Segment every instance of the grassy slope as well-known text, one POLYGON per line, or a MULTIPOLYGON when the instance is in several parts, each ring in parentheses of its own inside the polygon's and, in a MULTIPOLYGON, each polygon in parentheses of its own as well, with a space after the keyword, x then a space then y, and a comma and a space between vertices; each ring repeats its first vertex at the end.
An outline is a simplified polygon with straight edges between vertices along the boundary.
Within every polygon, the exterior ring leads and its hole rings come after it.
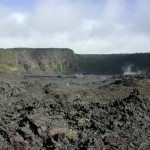
POLYGON ((16 63, 16 53, 13 51, 9 49, 5 50, 4 49, 0 50, 0 72, 7 71, 17 71, 18 69, 18 67, 16 63))

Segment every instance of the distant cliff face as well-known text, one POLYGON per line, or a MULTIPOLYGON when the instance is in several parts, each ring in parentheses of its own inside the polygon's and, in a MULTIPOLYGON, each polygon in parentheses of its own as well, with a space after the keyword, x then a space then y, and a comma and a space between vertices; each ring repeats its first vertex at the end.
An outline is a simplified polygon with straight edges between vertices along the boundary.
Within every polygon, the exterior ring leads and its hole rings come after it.
POLYGON ((18 48, 14 49, 1 49, 0 52, 0 70, 1 72, 5 71, 20 72, 41 72, 60 73, 72 73, 77 71, 77 66, 75 56, 73 51, 69 49, 51 49, 53 48, 47 49, 31 49, 21 48, 18 48))
POLYGON ((150 53, 137 53, 135 54, 118 54, 100 55, 79 55, 77 56, 77 60, 80 71, 84 74, 97 74, 106 75, 125 74, 131 74, 146 73, 150 73, 150 53))
POLYGON ((74 54, 73 50, 68 49, 48 48, 36 48, 38 49, 30 48, 16 48, 12 49, 0 49, 0 72, 8 72, 31 73, 53 73, 64 74, 62 73, 68 74, 83 73, 81 74, 109 75, 116 74, 131 73, 135 73, 150 72, 150 53, 132 54, 123 54, 101 55, 82 55, 74 54))

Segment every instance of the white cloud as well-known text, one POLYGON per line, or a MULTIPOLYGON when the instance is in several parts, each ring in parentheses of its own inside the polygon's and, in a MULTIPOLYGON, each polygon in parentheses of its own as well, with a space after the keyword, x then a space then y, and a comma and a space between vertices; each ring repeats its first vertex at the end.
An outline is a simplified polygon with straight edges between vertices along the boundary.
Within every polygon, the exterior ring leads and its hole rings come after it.
POLYGON ((0 4, 0 47, 62 47, 69 48, 73 49, 76 53, 119 53, 142 52, 150 52, 150 47, 149 43, 150 39, 150 10, 149 12, 150 0, 133 0, 132 3, 128 0, 99 0, 95 1, 91 0, 37 0, 32 10, 28 12, 17 10, 0 4))
POLYGON ((16 13, 12 13, 10 18, 8 19, 12 18, 11 19, 17 23, 22 25, 23 24, 25 23, 26 19, 26 14, 22 14, 18 12, 14 12, 16 13))

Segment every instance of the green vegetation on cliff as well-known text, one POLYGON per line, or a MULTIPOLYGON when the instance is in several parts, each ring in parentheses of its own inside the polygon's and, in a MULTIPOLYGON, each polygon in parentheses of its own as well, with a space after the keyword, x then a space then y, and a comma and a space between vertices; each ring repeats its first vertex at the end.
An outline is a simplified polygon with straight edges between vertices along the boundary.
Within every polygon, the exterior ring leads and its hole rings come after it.
POLYGON ((100 55, 77 55, 77 60, 80 70, 84 74, 102 74, 106 75, 115 74, 120 74, 124 73, 129 67, 131 68, 127 71, 138 72, 147 72, 150 68, 150 53, 137 53, 135 54, 118 54, 100 55))
POLYGON ((80 73, 85 74, 103 74, 107 75, 112 74, 122 74, 129 65, 131 68, 130 72, 131 71, 137 72, 138 71, 146 72, 150 71, 150 53, 130 54, 122 54, 100 55, 84 55, 74 54, 73 50, 68 49, 50 48, 15 48, 11 49, 0 49, 0 72, 21 72, 19 73, 27 72, 32 73, 36 72, 36 73, 40 72, 47 73, 58 73, 63 74, 61 73, 70 74, 80 73))
POLYGON ((77 66, 74 53, 72 50, 68 49, 64 49, 48 48, 39 48, 35 49, 31 48, 14 48, 12 49, 1 49, 0 52, 0 71, 13 71, 18 72, 16 71, 23 72, 42 72, 61 73, 72 73, 77 71, 77 66))

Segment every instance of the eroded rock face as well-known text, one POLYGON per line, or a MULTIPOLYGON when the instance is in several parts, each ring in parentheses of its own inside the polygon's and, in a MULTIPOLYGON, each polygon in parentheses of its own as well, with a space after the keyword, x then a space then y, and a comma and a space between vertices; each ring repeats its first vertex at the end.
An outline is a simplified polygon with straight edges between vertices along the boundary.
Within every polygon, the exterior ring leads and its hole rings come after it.
POLYGON ((15 87, 10 86, 4 83, 1 85, 1 89, 6 88, 5 90, 1 90, 1 95, 5 95, 6 102, 1 100, 1 105, 3 109, 1 110, 0 119, 0 149, 25 150, 38 150, 43 149, 47 150, 64 149, 72 150, 70 149, 85 150, 91 149, 102 150, 127 150, 129 149, 146 150, 150 149, 150 111, 150 99, 144 97, 137 88, 132 90, 128 97, 121 100, 117 100, 107 103, 103 103, 96 101, 89 102, 75 97, 73 92, 74 99, 70 100, 71 94, 69 95, 69 99, 63 92, 59 92, 55 89, 58 87, 50 84, 44 85, 39 85, 33 81, 31 86, 28 85, 31 83, 23 82, 19 85, 23 91, 9 97, 9 95, 15 87), (32 94, 35 91, 29 92, 34 87, 41 89, 41 97, 36 97, 32 94), (16 96, 21 99, 16 99, 16 96), (28 88, 26 89, 27 84, 28 88), (26 83, 24 87, 24 83, 26 83), (10 105, 3 105, 8 104, 10 105))

